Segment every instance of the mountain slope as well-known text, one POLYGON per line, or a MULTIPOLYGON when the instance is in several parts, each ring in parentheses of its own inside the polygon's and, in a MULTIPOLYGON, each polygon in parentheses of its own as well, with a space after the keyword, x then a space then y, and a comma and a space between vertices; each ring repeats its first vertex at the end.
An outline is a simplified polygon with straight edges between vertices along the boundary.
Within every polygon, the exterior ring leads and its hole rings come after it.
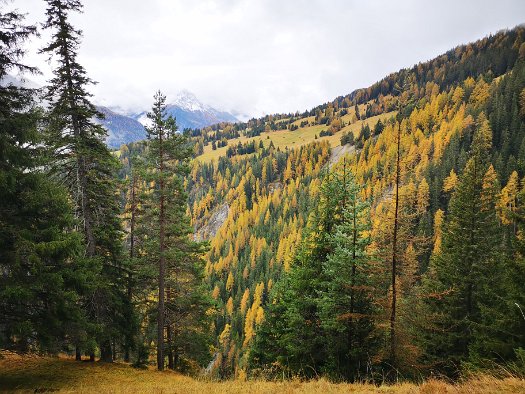
MULTIPOLYGON (((373 233, 379 244, 384 233, 388 234, 396 158, 396 133, 400 125, 403 137, 400 150, 402 155, 401 183, 402 203, 411 206, 407 199, 417 195, 419 205, 425 208, 411 234, 430 241, 435 239, 433 218, 438 210, 446 213, 451 192, 443 187, 451 171, 461 177, 474 131, 482 112, 490 119, 494 137, 492 159, 502 185, 506 184, 512 171, 517 171, 520 179, 525 175, 525 126, 520 114, 519 96, 525 86, 525 45, 522 39, 525 29, 520 27, 461 47, 427 63, 393 74, 371 88, 363 89, 301 114, 272 115, 237 126, 240 137, 227 140, 227 147, 210 147, 233 133, 230 127, 220 129, 206 128, 196 137, 204 146, 204 160, 194 164, 191 186, 191 206, 195 223, 205 223, 216 207, 227 204, 231 207, 224 225, 212 239, 207 270, 210 290, 222 309, 216 323, 216 333, 220 341, 219 374, 226 376, 236 369, 246 367, 250 347, 265 316, 265 305, 277 280, 289 269, 309 213, 315 204, 319 183, 318 165, 326 162, 327 156, 320 154, 321 162, 316 162, 306 150, 295 147, 316 139, 337 146, 341 142, 353 147, 347 161, 361 186, 363 197, 372 202, 373 233), (397 117, 393 116, 399 99, 392 87, 406 83, 403 101, 412 95, 414 102, 397 117), (256 150, 246 155, 247 149, 238 149, 239 144, 249 146, 254 141, 256 150), (286 152, 286 156, 267 152, 271 145, 286 152), (449 74, 442 75, 442 70, 449 70, 449 74)), ((420 243, 414 246, 419 272, 425 272, 429 264, 431 245, 420 243)))
POLYGON ((96 108, 104 115, 104 119, 98 120, 108 131, 108 136, 106 140, 107 145, 111 148, 117 148, 124 144, 145 139, 146 137, 146 133, 143 125, 134 119, 123 115, 118 114, 106 107, 100 106, 96 108))
MULTIPOLYGON (((393 193, 396 176, 397 140, 400 131, 400 201, 403 211, 418 206, 418 212, 405 228, 400 265, 413 264, 421 276, 427 272, 433 251, 440 249, 441 229, 438 218, 446 217, 456 177, 461 180, 471 149, 472 136, 487 117, 492 131, 491 162, 502 186, 525 175, 525 28, 518 27, 454 49, 435 59, 392 74, 369 88, 359 90, 303 113, 271 115, 244 123, 206 127, 193 133, 194 142, 205 153, 194 161, 188 183, 193 221, 196 228, 205 228, 223 207, 227 207, 224 223, 212 237, 206 272, 210 290, 220 309, 214 326, 217 337, 217 352, 215 370, 219 376, 242 375, 249 367, 249 353, 266 316, 273 289, 283 274, 290 270, 310 214, 318 199, 322 170, 329 166, 331 148, 343 144, 348 154, 346 161, 361 188, 361 196, 371 203, 372 236, 376 242, 380 262, 388 261, 388 251, 392 250, 388 236, 392 227, 393 193), (395 113, 399 103, 404 103, 401 113, 395 113), (402 95, 393 88, 403 86, 402 95), (409 237, 422 241, 409 243, 409 237)), ((515 325, 523 321, 515 305, 508 313, 515 325)), ((388 285, 379 289, 385 300, 388 296, 388 285)), ((515 345, 525 347, 525 337, 520 336, 515 345)), ((507 236, 512 240, 516 233, 510 229, 507 236)), ((418 343, 411 343, 406 348, 417 349, 418 343)), ((380 272, 388 273, 388 266, 381 266, 380 272)), ((407 359, 416 359, 412 353, 407 353, 407 359)))
MULTIPOLYGON (((177 95, 175 99, 167 107, 167 113, 176 118, 177 124, 180 131, 188 128, 193 129, 198 129, 223 122, 237 122, 238 118, 227 112, 219 111, 199 101, 195 95, 185 90, 177 95)), ((145 126, 147 122, 146 112, 142 112, 132 117, 137 120, 145 126)))

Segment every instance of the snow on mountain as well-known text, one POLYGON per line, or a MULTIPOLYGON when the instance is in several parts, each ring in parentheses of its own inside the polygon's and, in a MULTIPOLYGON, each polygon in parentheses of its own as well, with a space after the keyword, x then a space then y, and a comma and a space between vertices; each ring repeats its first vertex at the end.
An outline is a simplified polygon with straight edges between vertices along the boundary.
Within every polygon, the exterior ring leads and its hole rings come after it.
POLYGON ((24 77, 15 77, 11 75, 7 75, 0 79, 0 86, 5 86, 12 85, 18 87, 33 89, 37 89, 42 87, 33 81, 24 77))
POLYGON ((149 126, 151 122, 149 118, 148 120, 147 113, 145 112, 141 112, 141 113, 137 115, 135 115, 131 116, 144 126, 149 126))
MULTIPOLYGON (((167 107, 167 113, 175 117, 179 130, 181 131, 187 128, 201 128, 221 122, 237 122, 238 120, 235 116, 227 112, 222 112, 200 102, 195 95, 190 92, 184 90, 178 94, 172 102, 167 107)), ((146 115, 146 111, 136 114, 127 116, 124 111, 117 106, 106 107, 98 105, 97 109, 104 114, 105 118, 99 122, 108 130, 107 145, 112 148, 117 148, 123 144, 140 140, 147 138, 144 126, 150 125, 150 121, 146 115)))
MULTIPOLYGON (((175 117, 178 128, 181 131, 187 128, 201 128, 222 122, 239 122, 238 118, 230 113, 219 111, 199 101, 195 95, 187 90, 182 90, 167 107, 167 114, 175 117)), ((103 120, 94 119, 108 130, 108 136, 105 143, 111 148, 118 148, 123 144, 146 139, 146 132, 144 126, 148 126, 150 122, 146 115, 146 111, 135 114, 130 114, 117 105, 106 106, 98 105, 97 108, 104 116, 103 120)), ((0 82, 0 86, 6 86, 10 84, 21 87, 32 88, 40 88, 40 86, 30 80, 7 75, 0 82)))
MULTIPOLYGON (((199 101, 195 95, 187 90, 183 90, 168 104, 166 109, 168 114, 176 118, 176 122, 180 131, 189 128, 201 128, 222 122, 237 122, 238 120, 235 116, 230 113, 217 110, 199 101)), ((146 112, 142 112, 132 116, 132 117, 143 125, 148 125, 149 121, 146 116, 146 112)))
POLYGON ((186 90, 183 90, 177 94, 175 100, 169 105, 178 107, 181 109, 193 112, 202 111, 200 112, 212 111, 214 109, 200 102, 194 94, 186 90))

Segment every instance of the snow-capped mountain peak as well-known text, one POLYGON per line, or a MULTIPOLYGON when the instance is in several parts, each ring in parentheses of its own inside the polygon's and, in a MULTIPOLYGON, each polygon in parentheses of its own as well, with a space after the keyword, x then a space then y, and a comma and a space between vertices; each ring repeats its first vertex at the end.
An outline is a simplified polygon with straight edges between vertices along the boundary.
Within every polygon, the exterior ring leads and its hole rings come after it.
MULTIPOLYGON (((197 128, 201 128, 221 122, 237 122, 238 120, 235 116, 230 113, 217 110, 210 106, 202 103, 194 94, 186 90, 181 90, 172 101, 168 97, 169 103, 166 107, 166 114, 174 117, 180 131, 189 128, 193 129, 197 128)), ((144 126, 148 126, 150 121, 146 116, 147 112, 142 112, 131 116, 144 126)))
POLYGON ((178 93, 174 101, 173 100, 170 104, 178 107, 184 110, 195 112, 197 111, 206 112, 210 110, 210 107, 200 102, 194 94, 186 90, 182 90, 182 91, 178 93))

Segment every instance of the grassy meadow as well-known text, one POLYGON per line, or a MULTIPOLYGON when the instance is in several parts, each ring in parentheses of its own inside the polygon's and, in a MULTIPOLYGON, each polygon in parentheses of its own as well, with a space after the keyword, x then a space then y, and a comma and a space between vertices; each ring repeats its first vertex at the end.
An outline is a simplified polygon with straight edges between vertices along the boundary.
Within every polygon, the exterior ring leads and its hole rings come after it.
MULTIPOLYGON (((261 140, 267 147, 272 141, 276 148, 284 149, 298 147, 313 142, 317 136, 320 141, 328 141, 332 147, 336 147, 340 145, 340 140, 343 134, 347 132, 352 132, 356 138, 362 126, 368 124, 371 128, 376 124, 378 120, 385 121, 396 114, 395 111, 368 118, 364 120, 359 120, 347 125, 332 136, 319 137, 320 131, 328 129, 328 125, 316 125, 300 128, 294 131, 285 130, 277 131, 263 132, 260 136, 256 137, 248 138, 244 136, 234 139, 228 140, 228 146, 217 148, 213 151, 211 143, 204 147, 204 153, 196 158, 202 162, 210 162, 226 155, 226 152, 229 146, 235 146, 240 142, 244 144, 253 140, 258 144, 261 140)), ((298 125, 305 120, 312 121, 314 117, 310 117, 297 120, 293 123, 298 125)), ((347 115, 341 118, 345 123, 349 123, 351 115, 347 115)))
POLYGON ((72 393, 186 393, 192 394, 203 393, 368 393, 521 393, 525 392, 525 381, 517 378, 496 379, 488 376, 480 376, 455 385, 437 380, 430 380, 418 385, 410 383, 377 386, 368 384, 335 384, 323 379, 305 382, 297 380, 287 381, 268 381, 256 380, 250 381, 232 380, 220 382, 192 378, 171 371, 159 372, 155 370, 139 370, 122 363, 107 364, 101 363, 77 362, 70 358, 62 357, 57 358, 22 355, 6 352, 0 355, 0 392, 39 393, 49 392, 72 393))

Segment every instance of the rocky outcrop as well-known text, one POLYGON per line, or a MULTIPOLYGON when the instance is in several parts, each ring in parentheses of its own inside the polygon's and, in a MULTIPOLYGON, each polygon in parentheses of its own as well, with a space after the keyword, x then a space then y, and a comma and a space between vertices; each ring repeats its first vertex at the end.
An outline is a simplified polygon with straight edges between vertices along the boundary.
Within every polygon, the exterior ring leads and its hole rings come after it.
POLYGON ((198 241, 204 240, 208 240, 215 236, 218 231, 227 219, 229 211, 229 207, 227 203, 224 203, 214 210, 209 219, 202 224, 202 225, 195 230, 194 239, 198 241))

